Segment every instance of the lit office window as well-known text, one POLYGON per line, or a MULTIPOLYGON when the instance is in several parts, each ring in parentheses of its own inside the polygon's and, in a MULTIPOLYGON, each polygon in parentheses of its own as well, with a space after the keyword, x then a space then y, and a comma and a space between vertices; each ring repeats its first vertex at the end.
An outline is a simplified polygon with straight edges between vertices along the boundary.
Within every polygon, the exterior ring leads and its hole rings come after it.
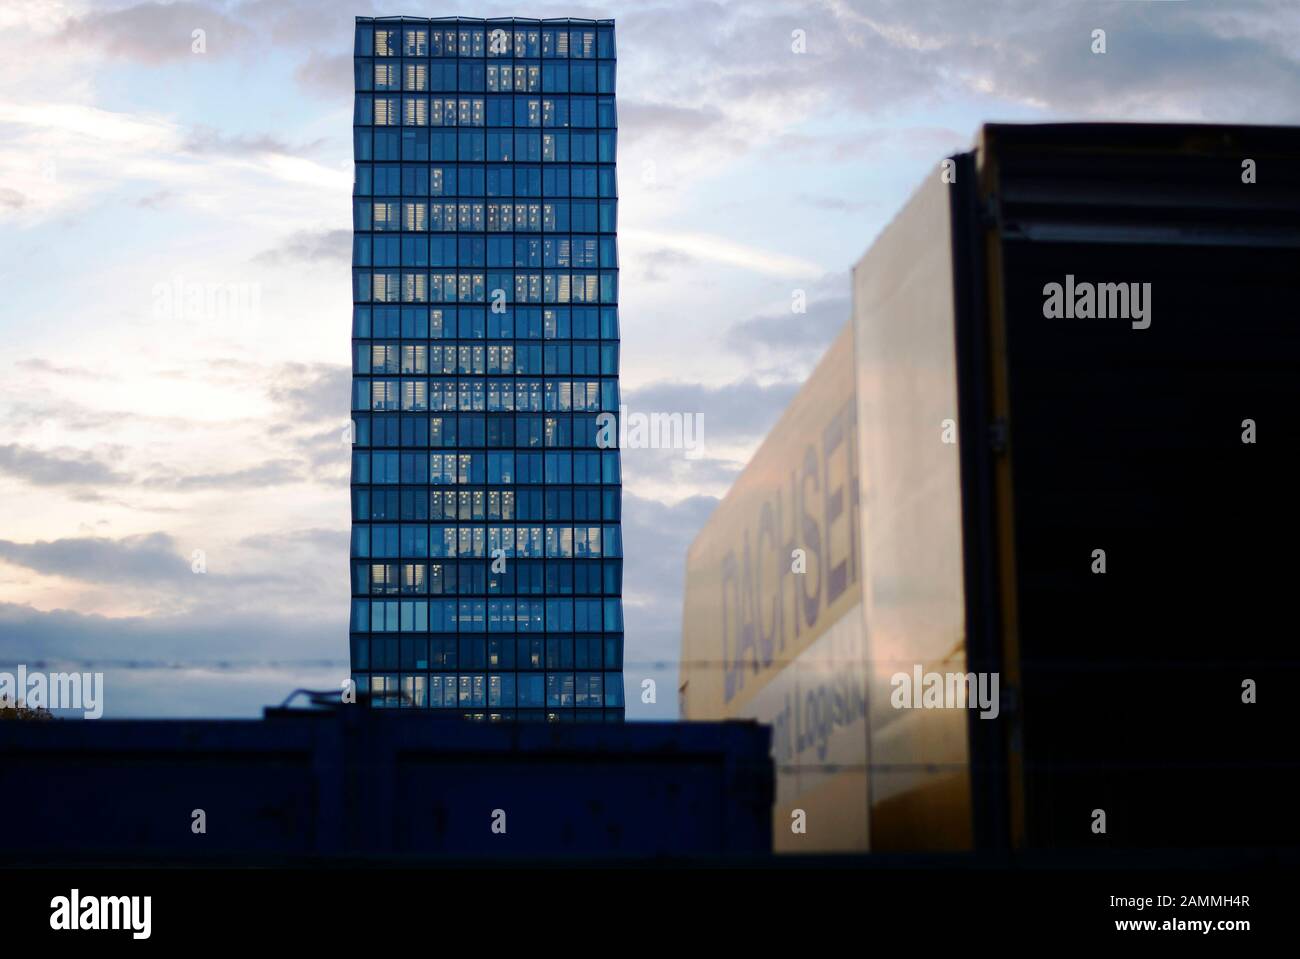
POLYGON ((428 228, 427 215, 427 204, 423 202, 404 202, 403 207, 403 218, 404 230, 408 232, 423 232, 428 228))
MULTIPOLYGON (((421 63, 407 63, 404 69, 405 76, 404 89, 408 91, 428 91, 428 69, 426 65, 421 63)), ((380 87, 377 78, 376 85, 377 89, 392 89, 393 87, 380 87)), ((376 69, 378 75, 379 65, 376 69)))
POLYGON ((406 28, 405 35, 406 42, 405 51, 406 56, 428 56, 428 31, 420 28, 406 28))
POLYGON ((405 97, 404 102, 404 126, 428 126, 429 110, 429 102, 427 98, 421 97, 405 97))
POLYGON ((372 208, 372 223, 374 231, 397 230, 397 204, 390 202, 375 202, 372 208))
POLYGON ((379 126, 398 125, 397 102, 396 98, 384 97, 376 97, 374 101, 374 125, 379 126))

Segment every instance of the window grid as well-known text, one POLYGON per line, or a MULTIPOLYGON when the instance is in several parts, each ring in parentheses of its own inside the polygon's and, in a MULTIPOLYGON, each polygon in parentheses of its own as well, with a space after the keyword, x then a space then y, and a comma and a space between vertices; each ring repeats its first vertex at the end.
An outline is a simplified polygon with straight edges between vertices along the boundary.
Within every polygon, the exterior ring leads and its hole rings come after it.
POLYGON ((352 518, 352 664, 358 688, 411 707, 488 719, 622 719, 621 486, 619 452, 598 447, 599 415, 619 410, 613 21, 423 20, 358 18, 356 40, 352 518))

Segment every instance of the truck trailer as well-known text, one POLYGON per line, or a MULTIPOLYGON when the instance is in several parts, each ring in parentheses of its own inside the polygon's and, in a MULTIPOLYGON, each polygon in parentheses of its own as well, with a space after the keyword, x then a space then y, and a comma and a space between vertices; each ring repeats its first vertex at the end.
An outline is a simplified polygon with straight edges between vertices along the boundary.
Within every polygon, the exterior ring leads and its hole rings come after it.
POLYGON ((680 696, 685 719, 749 716, 772 725, 777 778, 774 844, 781 851, 993 851, 1299 847, 1300 825, 1290 813, 1300 772, 1293 701, 1300 672, 1295 645, 1294 550, 1300 534, 1296 457, 1300 409, 1300 128, 1176 124, 992 124, 981 129, 974 148, 941 161, 853 268, 851 320, 688 551, 680 696))

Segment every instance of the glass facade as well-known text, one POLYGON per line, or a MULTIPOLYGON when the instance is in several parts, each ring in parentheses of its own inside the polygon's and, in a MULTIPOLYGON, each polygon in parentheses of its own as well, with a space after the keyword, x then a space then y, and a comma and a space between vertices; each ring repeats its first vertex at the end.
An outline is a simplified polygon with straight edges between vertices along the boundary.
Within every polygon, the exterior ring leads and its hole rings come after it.
POLYGON ((357 18, 355 39, 351 607, 350 640, 353 678, 374 705, 493 720, 620 721, 624 713, 620 459, 618 448, 601 448, 619 404, 619 362, 614 21, 357 18))

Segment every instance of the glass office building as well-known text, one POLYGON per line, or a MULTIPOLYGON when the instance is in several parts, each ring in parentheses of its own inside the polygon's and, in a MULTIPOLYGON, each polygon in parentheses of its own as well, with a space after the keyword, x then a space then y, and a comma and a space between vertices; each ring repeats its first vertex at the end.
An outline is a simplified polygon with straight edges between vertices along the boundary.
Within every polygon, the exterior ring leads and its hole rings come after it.
POLYGON ((619 405, 615 68, 614 21, 357 18, 355 38, 351 606, 350 640, 353 677, 373 705, 492 720, 600 721, 624 718, 620 458, 605 440, 619 405))

